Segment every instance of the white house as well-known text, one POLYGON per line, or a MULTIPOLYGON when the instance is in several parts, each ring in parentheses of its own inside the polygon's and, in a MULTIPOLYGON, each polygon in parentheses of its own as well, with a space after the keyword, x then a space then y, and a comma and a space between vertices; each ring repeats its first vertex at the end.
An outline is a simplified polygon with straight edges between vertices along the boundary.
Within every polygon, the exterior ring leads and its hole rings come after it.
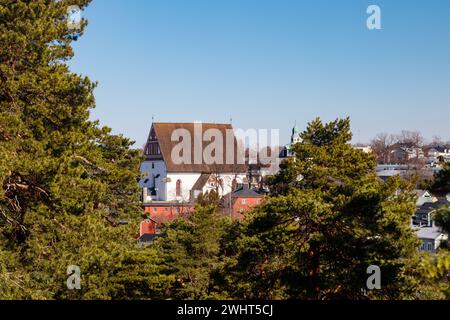
POLYGON ((404 163, 414 159, 420 160, 421 159, 425 159, 425 154, 422 148, 420 147, 412 147, 398 146, 398 147, 391 151, 391 155, 394 160, 399 163, 404 163))
POLYGON ((434 203, 438 202, 438 199, 432 195, 429 191, 417 189, 415 192, 417 196, 417 204, 416 202, 417 207, 420 207, 427 203, 434 203))
POLYGON ((434 158, 442 157, 446 158, 450 157, 450 149, 449 149, 445 147, 433 147, 428 151, 428 155, 431 157, 436 157, 434 158))
POLYGON ((417 231, 418 238, 422 241, 422 245, 420 250, 426 252, 435 253, 443 242, 448 240, 448 236, 444 233, 443 234, 442 230, 434 225, 433 226, 420 228, 417 231))
POLYGON ((448 240, 448 235, 443 232, 442 228, 437 226, 433 218, 433 214, 441 207, 450 205, 450 197, 448 196, 444 198, 438 198, 432 195, 429 191, 421 190, 416 190, 417 198, 417 210, 412 220, 412 226, 422 243, 420 250, 423 251, 433 253, 437 251, 437 250, 443 242, 448 240))
POLYGON ((373 153, 373 148, 370 146, 355 146, 354 149, 359 150, 363 152, 368 154, 373 153))

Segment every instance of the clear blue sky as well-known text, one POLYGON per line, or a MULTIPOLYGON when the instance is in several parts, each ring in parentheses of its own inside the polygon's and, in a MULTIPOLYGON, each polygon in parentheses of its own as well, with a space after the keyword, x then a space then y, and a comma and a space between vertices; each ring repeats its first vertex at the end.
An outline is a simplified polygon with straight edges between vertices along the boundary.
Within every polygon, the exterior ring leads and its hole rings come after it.
POLYGON ((317 116, 328 120, 350 115, 355 136, 354 142, 366 142, 379 132, 397 132, 403 129, 420 130, 430 140, 435 134, 450 141, 450 0, 339 0, 95 0, 83 14, 90 21, 86 33, 75 45, 76 55, 70 64, 73 70, 99 82, 96 92, 97 104, 92 117, 135 140, 140 147, 145 141, 154 114, 156 121, 180 121, 228 122, 232 116, 234 126, 240 128, 279 128, 284 143, 295 121, 300 129, 317 116), (382 11, 382 30, 370 31, 366 28, 366 10, 369 4, 378 4, 382 11))

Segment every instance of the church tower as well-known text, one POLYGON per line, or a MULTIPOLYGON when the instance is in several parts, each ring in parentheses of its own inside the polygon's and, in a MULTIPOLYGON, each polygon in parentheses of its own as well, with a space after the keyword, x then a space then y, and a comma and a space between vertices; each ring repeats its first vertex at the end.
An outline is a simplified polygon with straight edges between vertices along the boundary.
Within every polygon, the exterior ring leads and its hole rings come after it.
POLYGON ((301 133, 300 131, 295 124, 292 130, 291 138, 291 142, 287 145, 283 147, 280 153, 280 158, 282 159, 295 157, 295 154, 293 150, 293 146, 296 144, 301 143, 304 141, 301 137, 301 133))
POLYGON ((295 144, 303 142, 300 131, 295 124, 292 130, 291 140, 291 144, 295 144))

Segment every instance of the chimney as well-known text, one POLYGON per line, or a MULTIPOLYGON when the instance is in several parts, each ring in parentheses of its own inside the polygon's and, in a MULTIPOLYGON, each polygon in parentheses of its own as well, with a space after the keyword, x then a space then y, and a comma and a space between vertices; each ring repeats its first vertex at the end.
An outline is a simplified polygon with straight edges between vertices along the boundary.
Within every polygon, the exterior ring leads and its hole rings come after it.
POLYGON ((148 188, 146 187, 145 186, 142 190, 142 201, 143 203, 147 203, 148 193, 148 188))

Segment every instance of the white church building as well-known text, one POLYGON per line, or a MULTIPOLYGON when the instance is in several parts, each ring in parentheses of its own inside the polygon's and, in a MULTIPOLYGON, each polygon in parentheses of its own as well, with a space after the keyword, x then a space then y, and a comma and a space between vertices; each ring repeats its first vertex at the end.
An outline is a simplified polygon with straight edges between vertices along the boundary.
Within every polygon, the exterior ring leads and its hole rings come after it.
POLYGON ((231 193, 238 186, 247 183, 247 177, 248 168, 242 161, 240 152, 231 124, 191 123, 153 123, 144 150, 145 161, 141 165, 142 178, 139 184, 143 191, 143 202, 148 205, 154 203, 193 203, 199 195, 215 189, 221 197, 231 193), (212 154, 213 162, 209 159, 203 159, 203 154, 212 154), (218 143, 220 139, 223 139, 222 143, 218 143))

